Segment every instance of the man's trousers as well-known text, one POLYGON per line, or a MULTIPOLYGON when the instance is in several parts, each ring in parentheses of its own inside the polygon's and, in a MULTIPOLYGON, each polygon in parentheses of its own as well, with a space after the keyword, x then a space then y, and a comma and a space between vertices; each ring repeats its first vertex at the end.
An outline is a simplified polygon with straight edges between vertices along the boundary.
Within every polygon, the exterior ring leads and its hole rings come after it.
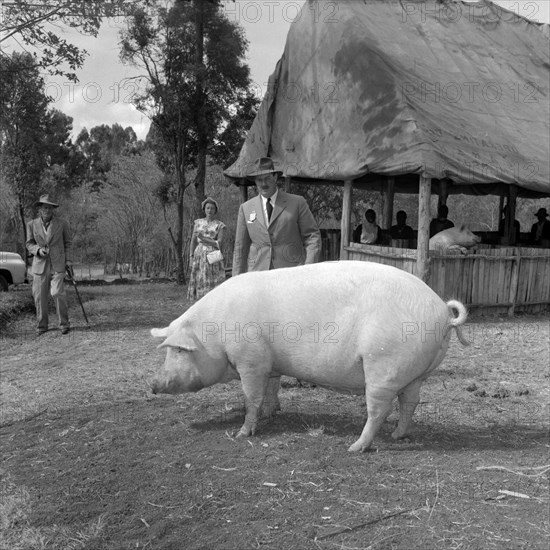
POLYGON ((51 265, 51 261, 47 261, 45 267, 44 274, 40 275, 33 274, 33 278, 32 291, 35 303, 38 326, 39 331, 48 330, 48 300, 50 292, 55 302, 60 328, 69 328, 68 308, 64 282, 65 273, 54 272, 51 265))

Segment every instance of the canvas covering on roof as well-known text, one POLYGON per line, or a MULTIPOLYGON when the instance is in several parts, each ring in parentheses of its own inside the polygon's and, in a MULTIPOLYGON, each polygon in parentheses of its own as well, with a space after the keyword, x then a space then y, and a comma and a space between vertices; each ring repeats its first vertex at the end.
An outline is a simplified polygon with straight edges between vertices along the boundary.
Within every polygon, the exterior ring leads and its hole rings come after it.
POLYGON ((258 157, 271 156, 285 175, 307 182, 356 180, 372 174, 391 176, 414 174, 440 179, 446 178, 458 186, 502 183, 519 185, 519 191, 550 194, 550 92, 550 45, 548 25, 534 23, 487 0, 472 3, 452 0, 307 0, 289 31, 284 52, 269 80, 269 87, 236 162, 224 172, 229 178, 243 178, 258 157))

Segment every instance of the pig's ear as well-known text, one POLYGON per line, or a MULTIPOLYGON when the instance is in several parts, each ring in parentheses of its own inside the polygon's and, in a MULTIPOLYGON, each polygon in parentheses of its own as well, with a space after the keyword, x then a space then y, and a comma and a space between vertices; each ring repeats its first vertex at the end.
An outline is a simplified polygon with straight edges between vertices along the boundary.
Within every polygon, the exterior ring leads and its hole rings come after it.
POLYGON ((196 343, 191 334, 182 330, 173 333, 161 344, 156 348, 170 347, 174 347, 186 350, 187 351, 195 351, 199 348, 196 343))

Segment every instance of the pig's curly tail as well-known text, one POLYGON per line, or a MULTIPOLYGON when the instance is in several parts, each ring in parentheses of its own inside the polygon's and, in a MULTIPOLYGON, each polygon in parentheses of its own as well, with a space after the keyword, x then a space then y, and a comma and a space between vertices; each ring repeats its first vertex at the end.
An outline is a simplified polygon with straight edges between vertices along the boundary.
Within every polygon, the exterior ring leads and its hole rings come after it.
POLYGON ((456 330, 457 336, 459 340, 463 345, 468 346, 471 344, 463 337, 461 327, 465 322, 467 318, 468 314, 467 310, 464 305, 460 302, 456 300, 451 300, 446 303, 449 310, 451 316, 449 320, 449 331, 452 327, 456 330))

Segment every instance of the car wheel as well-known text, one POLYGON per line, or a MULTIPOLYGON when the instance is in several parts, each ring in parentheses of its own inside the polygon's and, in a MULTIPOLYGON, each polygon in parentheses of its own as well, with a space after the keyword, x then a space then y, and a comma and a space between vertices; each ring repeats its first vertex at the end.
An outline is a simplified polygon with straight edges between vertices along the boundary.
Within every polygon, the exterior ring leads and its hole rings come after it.
POLYGON ((0 291, 8 291, 8 282, 5 278, 4 276, 0 275, 0 291))

